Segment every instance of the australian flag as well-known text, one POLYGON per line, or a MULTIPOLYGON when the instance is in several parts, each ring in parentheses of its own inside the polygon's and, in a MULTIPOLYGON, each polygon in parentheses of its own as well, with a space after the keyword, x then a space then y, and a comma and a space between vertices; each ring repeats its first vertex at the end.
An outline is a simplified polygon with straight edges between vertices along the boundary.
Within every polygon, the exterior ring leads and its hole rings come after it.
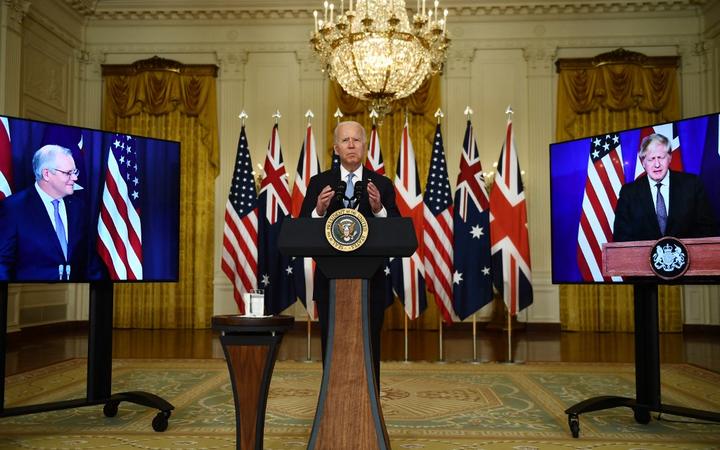
POLYGON ((460 166, 454 201, 455 206, 453 223, 454 231, 454 264, 453 285, 454 309, 460 319, 464 319, 492 301, 492 287, 489 221, 489 197, 486 189, 479 155, 471 121, 468 120, 463 141, 463 150, 460 160, 460 166))
POLYGON ((294 289, 293 276, 293 269, 290 258, 283 255, 278 251, 278 238, 283 221, 290 215, 291 207, 291 200, 286 171, 284 165, 277 124, 273 128, 264 165, 265 176, 262 180, 258 200, 258 288, 264 290, 265 300, 265 313, 269 315, 278 314, 294 303, 296 299, 294 289))

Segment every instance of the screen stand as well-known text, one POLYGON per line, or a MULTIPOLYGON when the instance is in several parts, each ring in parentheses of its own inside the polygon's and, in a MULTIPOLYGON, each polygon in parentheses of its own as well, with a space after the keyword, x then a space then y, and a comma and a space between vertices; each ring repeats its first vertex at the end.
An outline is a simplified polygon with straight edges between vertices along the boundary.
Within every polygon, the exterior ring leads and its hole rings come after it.
POLYGON ((111 394, 112 362, 112 325, 113 303, 113 284, 109 282, 92 282, 90 286, 90 305, 87 376, 87 397, 69 400, 8 408, 4 408, 6 339, 7 327, 8 283, 0 283, 0 372, 2 383, 0 387, 0 418, 87 406, 104 404, 103 412, 106 417, 113 417, 117 414, 119 402, 125 401, 160 410, 151 423, 153 428, 157 432, 165 431, 168 426, 168 420, 174 407, 167 401, 156 395, 141 391, 135 391, 111 394))
POLYGON ((576 404, 565 410, 568 417, 568 423, 573 437, 578 438, 580 429, 579 414, 618 407, 627 407, 633 409, 635 422, 642 424, 649 424, 651 412, 663 413, 709 421, 720 422, 720 413, 664 404, 661 403, 660 369, 658 316, 658 291, 657 284, 634 284, 635 360, 636 388, 636 398, 632 398, 616 396, 602 396, 590 398, 576 404))

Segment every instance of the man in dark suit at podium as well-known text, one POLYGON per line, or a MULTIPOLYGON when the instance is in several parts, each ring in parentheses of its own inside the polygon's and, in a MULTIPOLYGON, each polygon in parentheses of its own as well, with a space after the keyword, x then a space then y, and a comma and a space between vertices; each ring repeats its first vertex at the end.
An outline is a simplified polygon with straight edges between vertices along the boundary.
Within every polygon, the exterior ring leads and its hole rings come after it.
POLYGON ((88 226, 85 208, 81 198, 74 195, 74 186, 78 173, 70 150, 56 145, 47 145, 36 151, 32 163, 36 181, 32 186, 10 196, 0 203, 0 281, 46 281, 63 280, 76 281, 86 279, 88 226))
MULTIPOLYGON (((322 218, 346 206, 343 200, 337 198, 336 191, 341 181, 346 183, 347 187, 344 196, 351 197, 355 194, 353 190, 356 183, 361 180, 366 187, 366 192, 362 192, 357 210, 366 217, 396 217, 400 215, 396 207, 394 187, 388 178, 364 168, 362 164, 366 151, 366 132, 361 124, 351 121, 346 121, 338 124, 334 132, 334 152, 340 157, 340 167, 323 172, 313 177, 310 181, 300 213, 301 217, 309 217, 322 218)), ((370 280, 369 311, 369 324, 375 376, 379 386, 380 346, 380 336, 384 317, 386 284, 387 280, 383 270, 378 270, 370 280)), ((314 289, 320 323, 323 361, 327 342, 329 306, 329 284, 327 278, 320 271, 316 269, 314 289)))
POLYGON ((668 170, 672 158, 670 142, 667 137, 660 134, 653 134, 642 140, 639 158, 647 176, 640 177, 633 182, 625 184, 621 189, 615 212, 613 236, 615 242, 646 240, 655 240, 665 236, 671 236, 677 238, 689 238, 719 236, 718 227, 701 180, 693 174, 668 170))

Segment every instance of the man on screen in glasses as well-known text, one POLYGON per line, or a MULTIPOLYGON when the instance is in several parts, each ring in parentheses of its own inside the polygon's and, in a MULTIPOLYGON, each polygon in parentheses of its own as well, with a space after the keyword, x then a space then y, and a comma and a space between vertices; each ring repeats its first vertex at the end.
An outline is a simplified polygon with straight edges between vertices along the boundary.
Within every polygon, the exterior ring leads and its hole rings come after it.
POLYGON ((677 238, 689 238, 719 236, 718 227, 701 180, 693 174, 668 170, 672 159, 671 146, 668 138, 660 134, 652 134, 643 139, 640 148, 639 158, 646 174, 621 188, 615 214, 613 237, 616 242, 648 240, 656 240, 664 236, 671 236, 677 238))
POLYGON ((31 186, 10 196, 0 203, 0 281, 73 281, 86 279, 88 214, 80 197, 73 196, 75 183, 79 172, 69 149, 55 145, 46 145, 35 152, 32 161, 35 183, 31 186))

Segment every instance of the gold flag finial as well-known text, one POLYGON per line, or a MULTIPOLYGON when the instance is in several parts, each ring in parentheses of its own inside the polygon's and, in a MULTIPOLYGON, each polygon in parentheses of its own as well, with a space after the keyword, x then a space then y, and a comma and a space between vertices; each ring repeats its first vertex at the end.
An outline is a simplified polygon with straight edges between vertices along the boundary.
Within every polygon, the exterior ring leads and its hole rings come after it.
POLYGON ((335 110, 334 116, 336 119, 336 123, 340 124, 340 120, 343 116, 343 114, 341 111, 339 107, 335 110))
POLYGON ((238 117, 240 118, 243 127, 245 126, 245 122, 248 117, 248 114, 244 111, 246 110, 242 110, 238 117))
POLYGON ((467 105, 465 110, 464 113, 466 115, 466 119, 469 120, 470 120, 470 118, 473 114, 473 110, 471 109, 469 105, 467 105))

